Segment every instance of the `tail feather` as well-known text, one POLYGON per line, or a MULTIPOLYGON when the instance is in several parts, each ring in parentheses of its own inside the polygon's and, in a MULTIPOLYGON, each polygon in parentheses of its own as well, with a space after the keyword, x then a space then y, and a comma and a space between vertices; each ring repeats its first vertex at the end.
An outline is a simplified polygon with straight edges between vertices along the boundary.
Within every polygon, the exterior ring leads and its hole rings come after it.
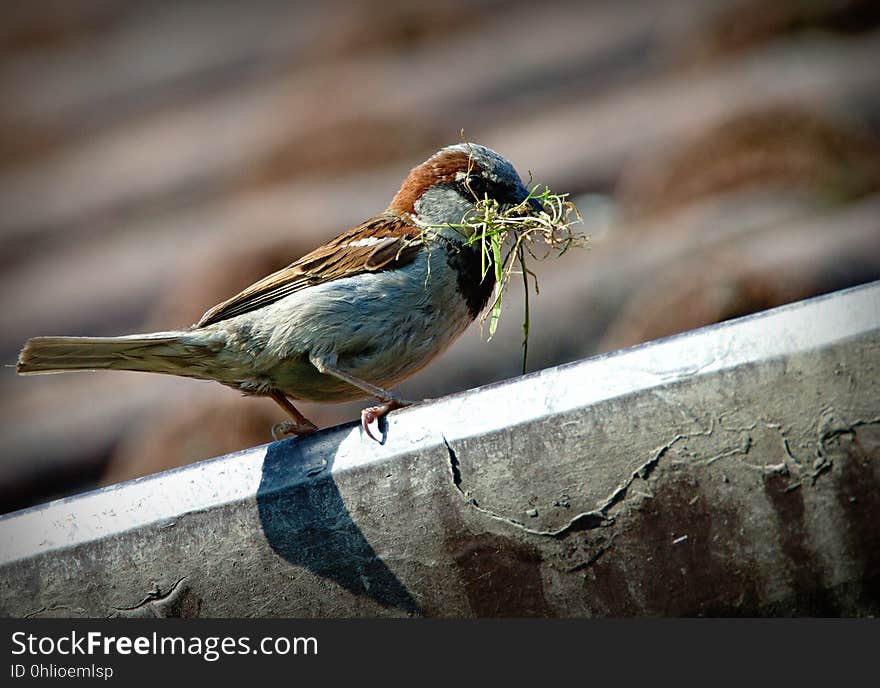
POLYGON ((117 337, 39 337, 28 340, 19 355, 16 371, 21 374, 39 374, 85 370, 107 369, 152 372, 198 377, 191 369, 193 349, 200 349, 203 356, 207 347, 195 345, 184 340, 186 333, 178 332, 162 332, 150 334, 140 334, 117 337))

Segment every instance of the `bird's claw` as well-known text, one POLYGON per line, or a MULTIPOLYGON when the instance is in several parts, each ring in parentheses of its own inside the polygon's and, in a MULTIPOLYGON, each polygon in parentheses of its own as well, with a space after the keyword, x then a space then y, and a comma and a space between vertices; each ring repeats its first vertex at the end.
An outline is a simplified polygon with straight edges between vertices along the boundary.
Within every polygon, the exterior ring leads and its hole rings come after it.
POLYGON ((381 440, 373 434, 369 426, 373 423, 377 423, 377 429, 382 430, 379 427, 378 422, 387 415, 390 411, 407 406, 411 405, 412 402, 391 398, 378 405, 365 408, 361 413, 361 424, 364 431, 372 440, 381 444, 384 440, 384 436, 381 440))
POLYGON ((276 423, 272 426, 271 431, 274 440, 277 441, 289 436, 301 436, 314 433, 318 428, 313 423, 303 424, 287 421, 276 423))

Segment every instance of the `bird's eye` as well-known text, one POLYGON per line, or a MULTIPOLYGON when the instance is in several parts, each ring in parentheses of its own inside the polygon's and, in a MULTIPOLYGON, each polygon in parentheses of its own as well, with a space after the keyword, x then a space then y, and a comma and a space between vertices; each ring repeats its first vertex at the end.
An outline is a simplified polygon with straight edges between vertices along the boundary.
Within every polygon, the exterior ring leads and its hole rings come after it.
POLYGON ((469 175, 460 182, 461 188, 465 194, 475 196, 479 199, 481 199, 485 196, 487 192, 491 193, 486 179, 478 175, 469 175))

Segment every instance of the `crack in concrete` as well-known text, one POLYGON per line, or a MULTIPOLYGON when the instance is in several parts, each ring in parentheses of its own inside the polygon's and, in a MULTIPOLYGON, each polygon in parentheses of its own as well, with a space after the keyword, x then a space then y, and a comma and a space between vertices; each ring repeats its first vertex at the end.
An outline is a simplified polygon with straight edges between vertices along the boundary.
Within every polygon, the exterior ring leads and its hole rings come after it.
POLYGON ((868 425, 880 424, 880 417, 869 419, 857 420, 849 424, 842 423, 839 425, 827 428, 823 430, 821 420, 818 426, 818 452, 824 452, 826 443, 830 440, 843 435, 854 434, 855 428, 868 425))
POLYGON ((471 507, 485 516, 512 526, 530 535, 553 538, 561 538, 573 532, 595 529, 613 524, 615 519, 606 513, 624 498, 629 488, 636 479, 646 480, 664 454, 677 442, 686 437, 680 434, 669 442, 656 450, 652 457, 633 471, 629 478, 616 487, 612 493, 602 502, 598 509, 581 512, 573 517, 562 527, 552 530, 543 530, 530 528, 520 521, 504 516, 482 506, 462 487, 462 479, 459 458, 444 434, 443 439, 448 455, 450 472, 454 487, 471 507))
POLYGON ((81 613, 85 613, 85 609, 78 607, 72 607, 65 605, 53 605, 41 607, 40 609, 27 613, 23 617, 24 619, 28 619, 36 617, 47 612, 62 611, 67 611, 81 613))
POLYGON ((465 494, 461 486, 462 480, 459 461, 455 452, 451 447, 447 439, 444 434, 443 440, 447 450, 450 463, 450 467, 452 475, 453 483, 460 493, 465 494))
POLYGON ((678 434, 671 440, 655 450, 651 458, 631 473, 630 477, 619 484, 611 494, 602 503, 598 510, 600 513, 604 514, 610 509, 624 499, 630 487, 636 479, 646 480, 656 467, 663 455, 678 442, 689 437, 686 435, 678 434))
POLYGON ((604 555, 608 551, 609 551, 617 536, 617 533, 613 533, 607 541, 603 543, 584 561, 565 569, 566 573, 572 573, 584 570, 590 567, 604 555))
POLYGON ((830 471, 833 466, 833 460, 829 455, 829 450, 826 445, 831 440, 844 435, 855 435, 855 428, 864 426, 880 424, 880 416, 868 419, 859 419, 849 423, 844 422, 834 415, 833 409, 828 408, 825 415, 817 422, 817 434, 816 459, 813 464, 813 470, 808 475, 811 485, 815 485, 819 477, 823 474, 830 471))
POLYGON ((722 452, 701 462, 704 465, 708 466, 722 459, 738 455, 747 455, 752 447, 752 435, 746 434, 740 447, 735 447, 722 452))
POLYGON ((803 467, 799 459, 792 452, 788 438, 783 436, 783 447, 787 455, 799 468, 803 467))
POLYGON ((732 413, 731 411, 722 412, 718 417, 718 424, 721 429, 730 432, 739 432, 744 431, 746 432, 754 430, 757 426, 757 421, 745 426, 728 426, 724 425, 724 418, 732 413))
MULTIPOLYGON (((636 480, 647 480, 659 463, 660 459, 677 443, 695 436, 707 436, 713 434, 716 424, 714 417, 710 421, 710 426, 688 434, 679 434, 663 445, 655 449, 651 457, 637 468, 606 497, 596 509, 580 512, 558 529, 546 530, 531 528, 521 521, 505 516, 483 506, 464 488, 459 458, 445 435, 441 435, 448 454, 450 473, 453 485, 469 506, 490 519, 507 524, 529 535, 552 538, 562 538, 570 533, 614 525, 615 519, 608 512, 625 499, 630 488, 636 480)), ((782 425, 761 420, 764 425, 777 431, 781 438, 786 457, 792 461, 795 468, 793 472, 786 460, 776 464, 755 465, 742 460, 741 465, 761 472, 767 475, 794 475, 795 479, 786 489, 786 493, 802 486, 805 469, 802 463, 794 456, 782 425)), ((747 456, 753 447, 753 438, 747 432, 741 446, 729 449, 697 463, 708 466, 724 458, 738 455, 747 456)), ((819 451, 824 450, 824 443, 835 436, 854 432, 855 427, 880 423, 880 417, 858 421, 839 427, 820 435, 819 451)), ((814 468, 810 476, 814 485, 818 476, 830 469, 832 463, 820 453, 823 463, 814 468)), ((613 541, 613 537, 593 555, 573 570, 585 569, 607 550, 613 541)), ((755 429, 757 423, 735 429, 739 431, 755 429)), ((717 425, 728 431, 735 428, 725 428, 719 420, 717 425)))
POLYGON ((154 584, 154 589, 147 593, 141 602, 129 607, 111 607, 114 611, 119 612, 134 611, 156 602, 161 602, 171 597, 178 587, 187 577, 183 576, 174 583, 167 592, 163 594, 158 584, 154 584))
POLYGON ((571 532, 594 529, 608 524, 613 520, 596 510, 581 512, 568 521, 565 525, 558 529, 552 530, 542 530, 530 528, 520 521, 504 516, 482 506, 462 487, 462 480, 459 461, 456 453, 445 436, 443 435, 443 441, 447 450, 453 485, 465 500, 467 504, 480 513, 492 519, 514 527, 530 535, 554 538, 562 537, 571 532))

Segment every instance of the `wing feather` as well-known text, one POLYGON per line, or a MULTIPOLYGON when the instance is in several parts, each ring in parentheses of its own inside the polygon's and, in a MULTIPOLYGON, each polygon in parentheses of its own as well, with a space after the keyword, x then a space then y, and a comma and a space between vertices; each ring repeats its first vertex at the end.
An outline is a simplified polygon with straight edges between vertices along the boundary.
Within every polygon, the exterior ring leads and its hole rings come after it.
POLYGON ((342 234, 282 269, 254 283, 235 296, 213 307, 202 316, 196 327, 204 327, 266 306, 307 287, 358 274, 398 268, 411 262, 422 247, 421 229, 399 216, 387 214, 378 216, 342 234))

